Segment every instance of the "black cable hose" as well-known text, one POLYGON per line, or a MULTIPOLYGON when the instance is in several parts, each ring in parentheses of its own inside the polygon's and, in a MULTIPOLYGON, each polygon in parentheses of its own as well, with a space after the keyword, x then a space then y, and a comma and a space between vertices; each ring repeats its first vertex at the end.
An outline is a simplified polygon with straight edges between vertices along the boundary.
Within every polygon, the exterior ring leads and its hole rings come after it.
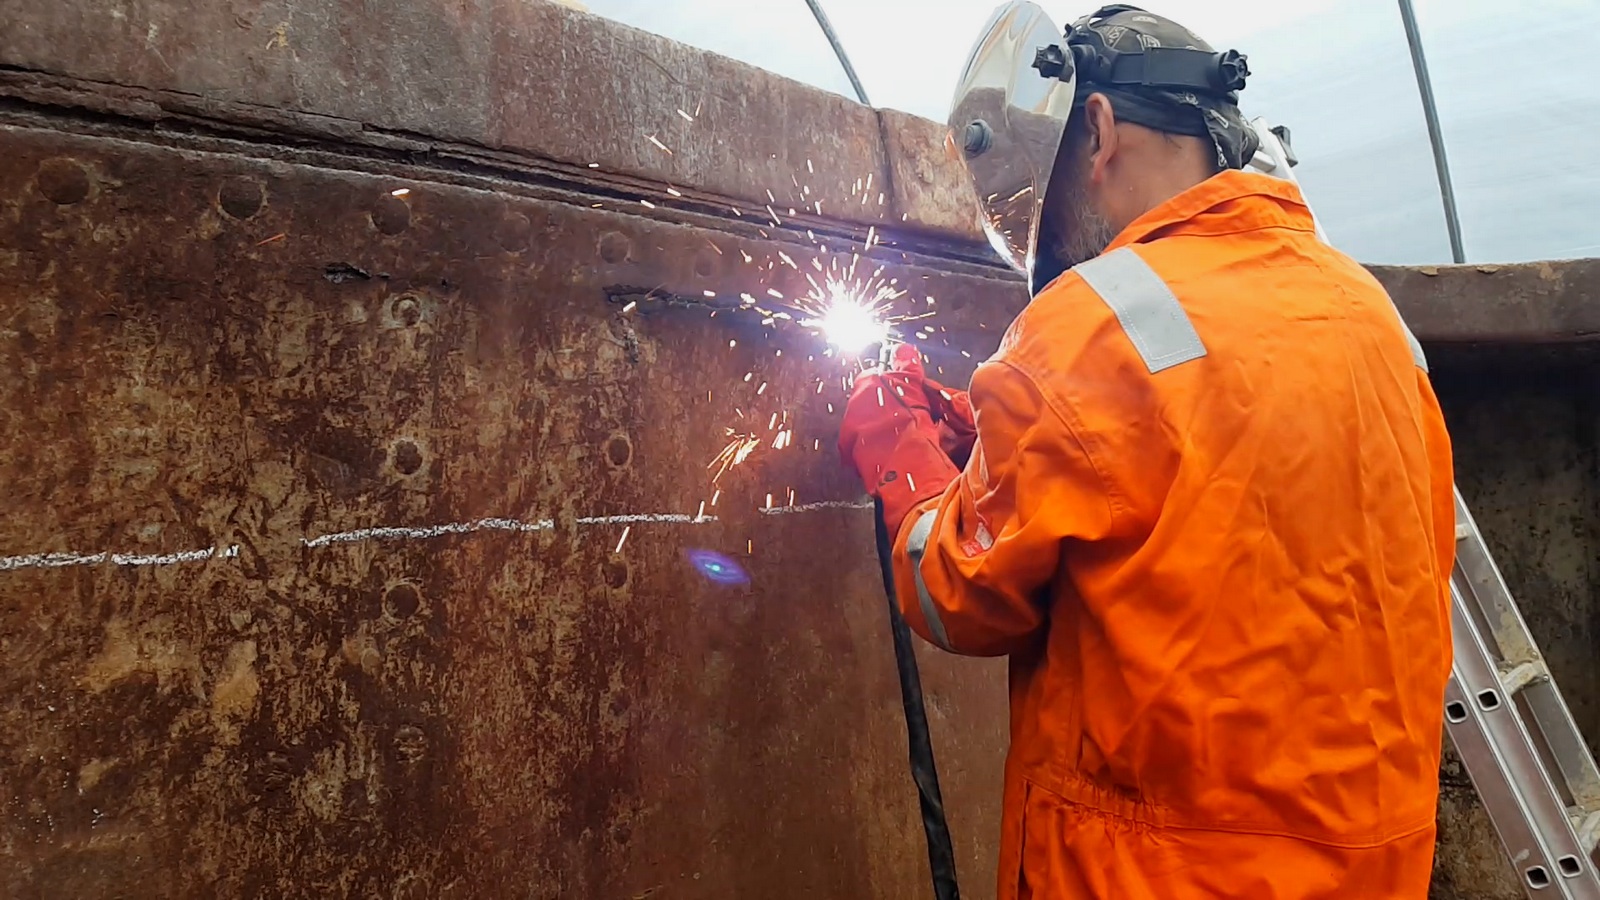
POLYGON ((881 500, 875 502, 876 545, 886 594, 907 730, 911 771, 917 789, 936 900, 959 900, 954 853, 943 805, 911 634, 898 606, 894 585, 893 546, 884 520, 882 504, 881 500))

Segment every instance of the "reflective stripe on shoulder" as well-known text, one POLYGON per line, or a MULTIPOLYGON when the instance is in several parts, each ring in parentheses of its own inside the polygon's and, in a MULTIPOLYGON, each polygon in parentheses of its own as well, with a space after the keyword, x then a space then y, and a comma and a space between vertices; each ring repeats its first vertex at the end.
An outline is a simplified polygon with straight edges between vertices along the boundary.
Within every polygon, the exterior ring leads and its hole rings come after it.
POLYGON ((1181 304, 1166 283, 1131 247, 1124 247, 1078 265, 1073 269, 1101 298, 1112 311, 1152 374, 1206 355, 1206 350, 1181 304))
POLYGON ((938 508, 927 510, 917 519, 907 537, 907 549, 912 565, 919 604, 935 644, 949 652, 951 648, 944 626, 925 583, 921 570, 921 564, 925 554, 928 541, 932 533, 938 511, 938 508))
MULTIPOLYGON (((1415 365, 1425 373, 1429 371, 1427 360, 1422 346, 1402 318, 1400 324, 1410 347, 1415 365)), ((1398 310, 1396 312, 1398 318, 1398 310)))

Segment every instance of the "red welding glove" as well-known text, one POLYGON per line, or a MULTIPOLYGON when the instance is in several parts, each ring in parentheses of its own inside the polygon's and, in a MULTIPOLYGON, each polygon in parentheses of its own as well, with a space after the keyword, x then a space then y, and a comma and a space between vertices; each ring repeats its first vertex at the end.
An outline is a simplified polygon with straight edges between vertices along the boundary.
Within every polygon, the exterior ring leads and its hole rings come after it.
POLYGON ((940 494, 960 472, 940 445, 940 430, 935 422, 926 381, 916 349, 904 346, 898 349, 889 371, 858 376, 841 425, 839 449, 843 462, 857 471, 869 493, 883 502, 884 521, 891 535, 896 534, 906 515, 918 502, 940 494))
POLYGON ((975 420, 967 392, 947 388, 930 378, 924 378, 924 385, 932 416, 938 428, 940 446, 958 468, 964 469, 976 440, 975 420))

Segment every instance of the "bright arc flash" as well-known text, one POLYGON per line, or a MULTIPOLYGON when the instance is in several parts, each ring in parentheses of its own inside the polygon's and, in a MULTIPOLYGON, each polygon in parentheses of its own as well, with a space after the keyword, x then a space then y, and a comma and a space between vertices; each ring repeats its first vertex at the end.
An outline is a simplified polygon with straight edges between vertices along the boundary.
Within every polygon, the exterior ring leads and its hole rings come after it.
POLYGON ((853 301, 834 304, 818 321, 818 326, 829 343, 841 352, 856 353, 875 343, 880 343, 888 337, 888 327, 873 310, 853 301))
POLYGON ((900 293, 870 279, 863 283, 829 277, 826 290, 819 290, 813 279, 813 291, 802 299, 802 306, 808 314, 799 324, 807 328, 816 328, 832 349, 850 356, 888 339, 891 324, 897 318, 888 313, 888 303, 900 293))

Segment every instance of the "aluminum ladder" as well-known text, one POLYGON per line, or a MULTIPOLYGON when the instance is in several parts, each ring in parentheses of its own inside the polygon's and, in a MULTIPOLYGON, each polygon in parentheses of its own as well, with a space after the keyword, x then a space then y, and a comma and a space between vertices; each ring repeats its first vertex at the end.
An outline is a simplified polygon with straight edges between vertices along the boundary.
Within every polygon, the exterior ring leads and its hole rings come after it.
MULTIPOLYGON (((1595 863, 1595 848, 1600 839, 1600 772, 1458 489, 1455 493, 1456 560, 1451 575, 1453 664, 1445 701, 1446 728, 1529 899, 1600 900, 1600 876, 1595 863)), ((1288 133, 1258 118, 1251 122, 1262 144, 1249 165, 1260 172, 1297 182, 1288 133)), ((1327 240, 1320 221, 1316 223, 1318 237, 1327 240)))

